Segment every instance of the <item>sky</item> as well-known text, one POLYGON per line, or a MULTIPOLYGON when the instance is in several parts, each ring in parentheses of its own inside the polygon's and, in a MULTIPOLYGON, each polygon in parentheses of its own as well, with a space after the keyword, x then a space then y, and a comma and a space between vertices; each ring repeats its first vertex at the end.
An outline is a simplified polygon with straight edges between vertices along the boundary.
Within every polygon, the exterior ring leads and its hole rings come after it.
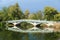
POLYGON ((60 5, 60 0, 0 0, 0 8, 1 10, 4 6, 7 7, 14 4, 18 2, 19 5, 23 12, 27 9, 31 12, 37 12, 39 10, 43 10, 45 8, 43 7, 50 6, 55 8, 59 11, 60 11, 60 7, 59 3, 60 5))

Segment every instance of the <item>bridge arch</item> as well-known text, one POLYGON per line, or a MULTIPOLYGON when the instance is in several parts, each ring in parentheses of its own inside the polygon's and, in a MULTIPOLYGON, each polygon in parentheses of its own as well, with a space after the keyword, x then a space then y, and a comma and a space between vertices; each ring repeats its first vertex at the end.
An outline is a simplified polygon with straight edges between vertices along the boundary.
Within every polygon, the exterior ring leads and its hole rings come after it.
POLYGON ((43 29, 48 27, 48 25, 44 23, 39 23, 41 24, 37 24, 36 27, 40 29, 43 29))
MULTIPOLYGON (((8 30, 16 31, 21 32, 23 31, 23 32, 29 32, 30 30, 30 33, 33 28, 35 32, 36 28, 39 32, 45 31, 44 32, 46 31, 42 30, 40 30, 42 26, 42 29, 44 29, 44 27, 46 27, 51 24, 47 24, 46 26, 46 23, 54 23, 51 21, 47 21, 41 20, 43 21, 39 20, 15 20, 11 21, 7 21, 6 23, 10 23, 14 24, 14 27, 13 28, 9 28, 8 26, 8 30), (27 25, 24 24, 23 28, 21 24, 23 22, 28 22, 26 23, 27 25), (28 26, 27 28, 26 26, 29 24, 34 25, 32 27, 28 26), (45 25, 41 26, 41 22, 42 23, 45 23, 45 25), (16 27, 17 26, 19 27, 16 27), (24 27, 24 26, 25 26, 26 27, 24 27), (25 30, 26 30, 27 31, 25 31, 25 30), (21 31, 21 30, 22 30, 22 31, 21 31)), ((33 32, 33 31, 32 30, 32 32, 33 32)), ((37 31, 36 30, 36 32, 37 32, 37 31)))
POLYGON ((7 26, 10 27, 14 27, 14 24, 12 23, 7 23, 6 27, 7 26))
POLYGON ((35 26, 27 22, 23 21, 21 22, 17 24, 16 23, 16 27, 17 27, 23 30, 26 30, 31 28, 35 26))

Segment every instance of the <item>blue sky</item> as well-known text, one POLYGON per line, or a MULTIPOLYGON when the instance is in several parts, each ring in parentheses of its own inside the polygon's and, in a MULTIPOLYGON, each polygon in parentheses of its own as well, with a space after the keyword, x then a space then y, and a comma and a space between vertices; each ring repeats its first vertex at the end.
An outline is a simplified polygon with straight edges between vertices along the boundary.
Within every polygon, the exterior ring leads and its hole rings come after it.
POLYGON ((59 11, 60 11, 60 7, 59 3, 60 5, 60 0, 0 0, 0 9, 5 6, 7 7, 16 3, 17 1, 19 3, 20 7, 22 10, 22 11, 26 11, 24 10, 29 9, 30 12, 35 12, 39 10, 43 10, 45 6, 50 6, 55 8, 59 11))

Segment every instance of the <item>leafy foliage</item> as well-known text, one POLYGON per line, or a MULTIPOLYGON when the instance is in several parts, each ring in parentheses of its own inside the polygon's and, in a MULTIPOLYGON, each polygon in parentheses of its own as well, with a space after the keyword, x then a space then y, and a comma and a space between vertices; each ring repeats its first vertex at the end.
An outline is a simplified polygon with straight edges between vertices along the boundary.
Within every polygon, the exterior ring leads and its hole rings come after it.
POLYGON ((54 15, 58 14, 57 10, 55 8, 49 7, 45 7, 44 11, 44 15, 46 20, 54 20, 54 15))

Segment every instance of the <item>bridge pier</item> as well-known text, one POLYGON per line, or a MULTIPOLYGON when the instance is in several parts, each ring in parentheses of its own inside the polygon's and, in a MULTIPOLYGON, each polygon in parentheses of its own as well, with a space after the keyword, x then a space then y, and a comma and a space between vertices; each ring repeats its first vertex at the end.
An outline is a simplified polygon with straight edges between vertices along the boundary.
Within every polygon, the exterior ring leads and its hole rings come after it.
POLYGON ((17 28, 16 25, 17 24, 19 23, 14 23, 13 22, 14 26, 13 28, 17 28))
POLYGON ((40 29, 36 27, 37 23, 31 23, 34 27, 27 30, 35 30, 40 29))

